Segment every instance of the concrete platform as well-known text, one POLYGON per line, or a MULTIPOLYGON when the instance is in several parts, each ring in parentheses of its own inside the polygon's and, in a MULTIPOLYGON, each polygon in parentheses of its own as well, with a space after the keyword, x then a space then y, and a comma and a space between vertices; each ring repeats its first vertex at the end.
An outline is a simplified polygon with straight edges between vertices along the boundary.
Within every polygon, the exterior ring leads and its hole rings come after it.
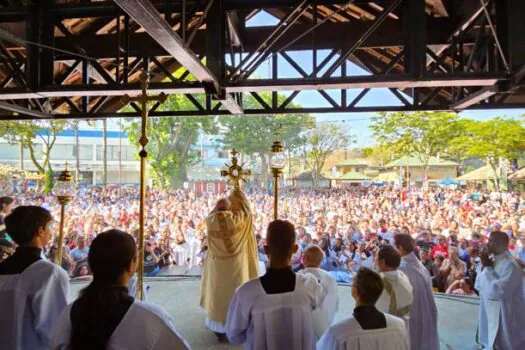
MULTIPOLYGON (((200 281, 198 277, 182 277, 178 278, 164 277, 146 279, 146 284, 150 286, 148 301, 155 303, 165 308, 172 316, 176 329, 189 342, 193 349, 241 349, 243 347, 226 344, 220 344, 216 342, 215 335, 204 327, 205 314, 198 305, 200 281)), ((436 301, 439 312, 439 332, 442 349, 446 350, 450 349, 469 350, 478 349, 475 342, 479 303, 477 299, 437 294, 436 301)), ((350 316, 355 305, 348 286, 340 285, 339 290, 339 309, 335 319, 337 320, 350 316)), ((87 284, 84 283, 74 283, 71 287, 72 297, 75 298, 79 290, 87 284)))

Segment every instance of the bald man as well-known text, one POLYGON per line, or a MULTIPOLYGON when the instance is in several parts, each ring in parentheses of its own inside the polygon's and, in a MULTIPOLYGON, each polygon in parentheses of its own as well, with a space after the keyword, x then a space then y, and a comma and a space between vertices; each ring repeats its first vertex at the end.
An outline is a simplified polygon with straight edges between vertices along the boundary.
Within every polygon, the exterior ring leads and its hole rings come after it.
POLYGON ((231 205, 230 201, 226 198, 221 198, 223 199, 219 199, 216 204, 215 211, 229 211, 231 207, 231 205))
POLYGON ((206 220, 208 249, 204 264, 201 282, 201 293, 200 304, 206 311, 205 325, 215 333, 219 342, 227 342, 225 324, 229 304, 236 289, 244 283, 259 276, 258 267, 258 255, 257 244, 253 230, 253 219, 249 201, 240 188, 235 188, 227 199, 223 198, 218 201, 214 209, 208 216, 206 220))
POLYGON ((480 257, 484 269, 478 275, 475 283, 481 299, 479 315, 478 334, 478 342, 487 349, 525 349, 525 333, 522 328, 525 323, 525 298, 523 290, 523 282, 522 271, 508 250, 509 238, 505 232, 494 231, 490 235, 487 247, 480 257))
POLYGON ((306 267, 298 273, 313 275, 321 284, 324 287, 325 293, 322 303, 321 309, 326 322, 326 328, 332 324, 338 308, 338 292, 336 280, 331 276, 329 272, 325 271, 320 268, 323 258, 323 251, 317 246, 311 246, 303 251, 302 260, 302 264, 306 267))

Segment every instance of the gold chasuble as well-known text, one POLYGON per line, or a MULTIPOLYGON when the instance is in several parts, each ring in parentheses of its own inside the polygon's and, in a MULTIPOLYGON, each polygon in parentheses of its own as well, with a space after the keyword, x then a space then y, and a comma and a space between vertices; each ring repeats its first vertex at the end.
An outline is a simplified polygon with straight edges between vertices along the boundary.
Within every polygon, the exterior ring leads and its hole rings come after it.
POLYGON ((208 251, 205 260, 201 283, 201 291, 200 304, 207 312, 208 319, 225 324, 229 304, 236 289, 244 283, 258 277, 258 253, 256 240, 253 229, 252 216, 248 199, 240 189, 235 188, 229 198, 231 205, 231 211, 213 211, 207 218, 208 251))

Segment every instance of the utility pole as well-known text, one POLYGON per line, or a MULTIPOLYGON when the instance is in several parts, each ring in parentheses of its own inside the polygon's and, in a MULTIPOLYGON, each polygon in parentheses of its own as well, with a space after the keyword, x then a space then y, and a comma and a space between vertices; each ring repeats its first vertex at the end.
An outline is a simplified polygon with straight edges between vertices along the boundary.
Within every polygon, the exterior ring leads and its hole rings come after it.
POLYGON ((103 120, 103 189, 104 193, 106 191, 107 181, 107 120, 105 117, 103 120))

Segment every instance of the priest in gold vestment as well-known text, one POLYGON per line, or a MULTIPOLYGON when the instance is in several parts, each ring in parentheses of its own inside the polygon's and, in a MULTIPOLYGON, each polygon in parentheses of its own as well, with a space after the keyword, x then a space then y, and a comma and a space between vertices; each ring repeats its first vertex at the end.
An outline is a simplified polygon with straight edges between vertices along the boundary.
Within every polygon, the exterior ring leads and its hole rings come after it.
POLYGON ((207 311, 206 326, 216 333, 219 341, 226 341, 224 325, 226 320, 228 308, 230 302, 236 289, 244 283, 258 277, 258 255, 256 239, 253 229, 252 215, 248 199, 239 187, 236 187, 228 198, 219 200, 216 206, 207 218, 208 251, 205 259, 201 285, 200 305, 207 311))

